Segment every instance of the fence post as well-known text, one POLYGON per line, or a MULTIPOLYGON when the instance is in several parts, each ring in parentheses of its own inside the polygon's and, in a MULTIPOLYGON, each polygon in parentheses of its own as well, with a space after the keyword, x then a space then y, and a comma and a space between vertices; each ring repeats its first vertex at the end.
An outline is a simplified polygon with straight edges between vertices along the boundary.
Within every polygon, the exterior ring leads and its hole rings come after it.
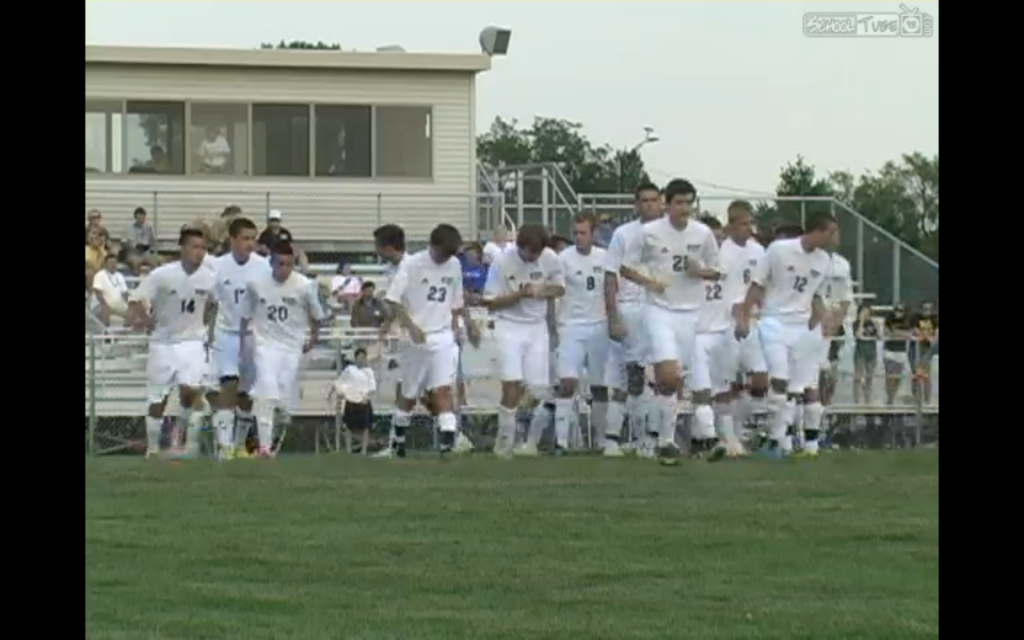
POLYGON ((160 235, 159 222, 159 203, 158 192, 155 190, 152 194, 152 202, 151 206, 153 227, 155 237, 159 239, 160 235))
POLYGON ((89 432, 88 451, 90 455, 95 455, 95 443, 97 418, 96 403, 96 337, 89 337, 89 347, 88 352, 89 356, 88 369, 88 426, 89 432))
POLYGON ((272 196, 270 191, 265 192, 265 201, 264 222, 267 218, 271 210, 272 202, 272 196))
POLYGON ((864 262, 865 258, 864 235, 864 220, 858 216, 857 221, 857 248, 856 252, 857 268, 857 281, 860 283, 861 291, 866 291, 864 280, 864 262))
POLYGON ((802 228, 806 226, 806 200, 801 200, 800 205, 800 225, 802 228))
POLYGON ((901 280, 900 275, 901 267, 900 263, 901 259, 901 247, 897 242, 893 241, 893 303, 895 303, 902 300, 901 293, 901 280))
POLYGON ((377 228, 383 224, 382 209, 382 193, 378 192, 376 195, 376 218, 377 228))

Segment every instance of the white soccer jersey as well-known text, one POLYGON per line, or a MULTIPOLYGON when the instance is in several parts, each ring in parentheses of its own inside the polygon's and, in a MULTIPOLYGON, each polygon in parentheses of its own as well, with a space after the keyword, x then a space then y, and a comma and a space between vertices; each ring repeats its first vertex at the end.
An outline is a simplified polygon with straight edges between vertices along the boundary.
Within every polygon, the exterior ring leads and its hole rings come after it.
POLYGON ((852 271, 850 263, 842 255, 832 252, 827 273, 825 294, 824 296, 826 304, 832 309, 838 309, 842 303, 853 303, 852 271))
POLYGON ((324 315, 319 300, 309 279, 293 271, 283 283, 276 280, 271 273, 262 274, 248 283, 247 288, 246 302, 242 311, 242 318, 248 320, 256 340, 257 347, 271 347, 292 350, 300 350, 305 342, 307 330, 311 320, 320 321, 324 315))
POLYGON ((217 283, 215 291, 218 308, 216 323, 216 330, 234 333, 239 332, 242 316, 242 310, 245 303, 246 293, 249 282, 271 273, 272 269, 269 260, 253 252, 245 263, 238 263, 231 252, 214 259, 212 264, 217 276, 217 283))
POLYGON ((718 266, 718 245, 713 232, 706 224, 690 219, 683 230, 677 230, 666 216, 644 225, 641 253, 641 263, 652 278, 667 286, 663 293, 647 292, 647 300, 649 304, 671 310, 684 311, 697 310, 705 299, 704 279, 690 277, 685 272, 686 260, 695 261, 703 268, 714 268, 718 266))
POLYGON ((462 270, 458 258, 452 257, 440 264, 435 262, 428 251, 422 251, 404 258, 391 282, 385 297, 388 302, 402 305, 414 323, 426 334, 441 332, 452 328, 453 311, 463 308, 462 270))
POLYGON ((155 342, 171 343, 187 341, 204 341, 208 334, 204 321, 207 305, 213 300, 216 280, 214 271, 201 265, 191 273, 187 273, 179 260, 154 269, 130 295, 130 300, 148 304, 156 326, 150 339, 155 342))
MULTIPOLYGON (((492 299, 509 294, 529 284, 565 286, 565 276, 559 256, 551 248, 545 248, 535 262, 527 263, 520 258, 518 250, 504 253, 490 267, 484 293, 486 299, 492 299)), ((498 318, 515 322, 528 323, 543 322, 547 315, 547 300, 528 298, 520 301, 513 306, 498 310, 495 314, 498 318)))
POLYGON ((619 226, 614 231, 607 251, 606 262, 606 270, 617 275, 618 281, 618 289, 617 300, 618 304, 638 304, 644 302, 646 295, 644 288, 637 284, 622 277, 620 272, 623 265, 636 268, 640 265, 643 234, 643 223, 637 219, 619 226))
POLYGON ((808 320, 811 315, 813 297, 824 295, 827 284, 826 274, 831 260, 827 252, 817 249, 810 252, 804 250, 800 238, 775 240, 769 245, 751 280, 765 289, 762 317, 786 317, 795 320, 808 320))
POLYGON ((558 321, 560 325, 590 324, 606 320, 603 290, 603 282, 605 270, 606 251, 599 247, 592 247, 588 254, 582 254, 574 247, 568 247, 559 255, 565 280, 566 293, 558 302, 558 321))
POLYGON ((758 264, 765 254, 765 248, 753 239, 749 239, 742 245, 737 244, 730 238, 726 238, 720 246, 720 264, 724 266, 728 259, 729 264, 738 269, 743 285, 738 297, 734 302, 738 304, 743 302, 758 264))
POLYGON ((701 333, 710 333, 728 330, 733 325, 733 309, 745 299, 749 281, 752 276, 757 260, 752 263, 747 257, 754 252, 747 251, 747 246, 741 247, 727 238, 720 247, 719 265, 722 275, 717 281, 705 281, 705 302, 698 311, 697 331, 701 333))

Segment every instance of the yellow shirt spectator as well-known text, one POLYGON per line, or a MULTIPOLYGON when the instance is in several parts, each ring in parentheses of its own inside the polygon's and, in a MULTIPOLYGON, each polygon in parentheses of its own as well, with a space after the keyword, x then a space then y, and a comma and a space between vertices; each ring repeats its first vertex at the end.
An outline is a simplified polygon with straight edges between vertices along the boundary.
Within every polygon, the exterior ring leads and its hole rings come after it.
POLYGON ((86 269, 93 272, 97 272, 102 269, 104 260, 106 256, 106 250, 101 244, 100 246, 86 245, 85 250, 85 263, 86 269))

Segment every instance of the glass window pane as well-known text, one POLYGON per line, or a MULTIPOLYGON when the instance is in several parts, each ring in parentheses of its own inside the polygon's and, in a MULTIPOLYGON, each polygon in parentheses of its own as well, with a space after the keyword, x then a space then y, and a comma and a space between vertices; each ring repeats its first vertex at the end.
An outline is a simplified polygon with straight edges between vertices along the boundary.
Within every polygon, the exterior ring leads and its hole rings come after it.
POLYGON ((184 103, 174 102, 150 102, 128 101, 126 127, 128 174, 184 174, 185 129, 184 122, 184 103))
POLYGON ((253 104, 253 174, 257 176, 310 176, 309 147, 309 105, 285 105, 253 104))
POLYGON ((100 173, 119 172, 124 169, 121 162, 122 120, 122 103, 115 101, 92 101, 86 100, 86 173, 100 173))
POLYGON ((315 105, 314 110, 316 141, 316 176, 328 176, 371 177, 371 106, 315 105))
POLYGON ((382 106, 376 108, 375 128, 376 132, 375 175, 381 177, 427 178, 432 176, 432 116, 430 107, 382 106))
POLYGON ((192 155, 191 172, 198 175, 248 175, 249 132, 248 127, 248 109, 246 104, 202 104, 192 103, 191 108, 191 127, 189 141, 189 148, 192 155))

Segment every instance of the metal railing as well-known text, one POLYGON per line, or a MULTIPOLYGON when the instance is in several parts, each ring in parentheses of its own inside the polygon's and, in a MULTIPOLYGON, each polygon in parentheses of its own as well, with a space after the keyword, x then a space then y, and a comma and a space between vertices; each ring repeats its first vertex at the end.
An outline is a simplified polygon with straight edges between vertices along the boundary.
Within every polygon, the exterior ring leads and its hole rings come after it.
POLYGON ((96 184, 87 180, 85 195, 86 210, 97 209, 103 214, 105 227, 117 238, 130 223, 136 207, 145 208, 158 238, 163 244, 175 240, 180 227, 199 218, 213 221, 227 205, 238 205, 247 216, 262 224, 271 210, 284 211, 284 224, 302 244, 369 242, 372 230, 381 224, 392 222, 401 224, 410 238, 425 238, 438 222, 452 223, 465 234, 473 236, 494 226, 495 221, 506 221, 506 213, 502 194, 481 192, 450 193, 438 192, 379 192, 324 190, 312 186, 264 190, 241 187, 237 189, 206 189, 172 185, 158 189, 139 188, 129 184, 96 184))
MULTIPOLYGON (((841 345, 835 363, 835 392, 830 413, 854 419, 863 416, 901 416, 916 419, 918 430, 925 418, 938 414, 939 361, 937 356, 915 361, 913 350, 894 353, 885 351, 881 342, 875 343, 872 357, 856 347, 853 337, 836 338, 841 345)), ((147 402, 146 377, 147 337, 131 333, 86 336, 86 422, 87 450, 93 453, 115 452, 139 447, 144 439, 143 420, 147 402)), ((300 418, 336 424, 336 407, 328 401, 328 392, 339 373, 338 366, 357 346, 366 348, 378 381, 378 388, 372 399, 377 415, 387 416, 393 407, 398 371, 393 366, 396 356, 407 343, 394 336, 382 341, 375 329, 337 328, 324 333, 323 346, 308 356, 300 376, 297 402, 293 415, 300 418)), ((480 349, 467 348, 462 351, 461 373, 466 389, 466 404, 461 410, 466 415, 490 418, 496 413, 500 395, 500 385, 497 374, 497 343, 492 331, 486 329, 480 349)))
MULTIPOLYGON (((939 291, 938 263, 904 243, 890 233, 861 215, 842 202, 830 197, 787 197, 749 196, 748 200, 756 206, 770 204, 774 206, 777 222, 797 223, 804 224, 808 215, 816 211, 827 211, 838 220, 840 231, 839 252, 850 261, 854 279, 860 284, 862 291, 872 293, 881 304, 890 304, 901 301, 913 306, 924 301, 937 299, 939 291)), ((633 196, 629 194, 581 194, 582 210, 611 215, 614 223, 630 220, 634 213, 633 196)), ((729 202, 736 199, 736 195, 712 195, 700 195, 700 205, 712 211, 723 212, 729 202)))

